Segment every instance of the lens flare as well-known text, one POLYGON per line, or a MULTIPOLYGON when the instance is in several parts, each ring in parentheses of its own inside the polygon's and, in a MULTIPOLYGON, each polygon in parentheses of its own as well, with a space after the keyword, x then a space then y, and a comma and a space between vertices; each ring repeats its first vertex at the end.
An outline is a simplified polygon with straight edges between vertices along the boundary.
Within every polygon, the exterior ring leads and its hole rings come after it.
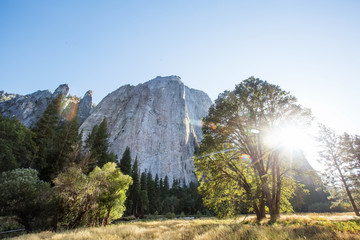
POLYGON ((242 154, 239 158, 239 160, 246 161, 251 161, 251 156, 247 154, 242 154))
POLYGON ((194 119, 190 119, 190 124, 194 126, 201 127, 203 126, 203 124, 202 120, 194 119))
POLYGON ((268 146, 276 148, 281 148, 290 150, 297 149, 303 149, 307 144, 309 140, 309 138, 304 130, 298 127, 294 126, 284 126, 286 127, 281 127, 273 130, 269 132, 268 133, 265 138, 265 142, 268 146))
POLYGON ((64 118, 68 121, 72 120, 76 115, 77 114, 78 104, 77 102, 71 102, 64 110, 61 114, 64 118))
POLYGON ((207 127, 212 129, 215 130, 216 129, 216 125, 214 123, 210 122, 207 126, 207 127))

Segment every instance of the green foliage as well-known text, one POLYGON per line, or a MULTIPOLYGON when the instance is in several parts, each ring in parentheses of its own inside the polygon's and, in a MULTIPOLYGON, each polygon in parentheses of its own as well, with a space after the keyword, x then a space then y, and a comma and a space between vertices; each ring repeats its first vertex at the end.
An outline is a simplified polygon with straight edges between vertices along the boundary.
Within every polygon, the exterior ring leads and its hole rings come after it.
POLYGON ((297 104, 296 98, 281 90, 279 86, 273 85, 261 80, 251 77, 236 86, 235 90, 222 93, 210 108, 209 113, 204 119, 203 131, 204 137, 194 159, 196 172, 200 185, 199 189, 204 198, 205 205, 213 208, 220 216, 235 215, 245 210, 255 212, 259 220, 265 217, 265 203, 266 203, 272 219, 276 220, 280 215, 280 210, 291 210, 288 199, 293 195, 292 184, 286 184, 290 175, 285 173, 292 169, 291 165, 286 163, 291 159, 291 152, 284 151, 277 145, 272 146, 266 143, 266 136, 288 126, 296 126, 300 127, 307 124, 310 117, 310 111, 297 104))
POLYGON ((95 224, 98 225, 106 225, 112 221, 122 216, 125 209, 124 203, 126 198, 126 192, 129 187, 132 183, 131 177, 122 174, 120 170, 117 168, 115 163, 106 163, 101 169, 97 167, 91 172, 89 176, 90 180, 94 184, 98 186, 98 189, 96 203, 97 203, 96 210, 92 214, 96 221, 95 224))
POLYGON ((166 198, 169 194, 170 187, 169 186, 169 181, 168 176, 165 176, 163 184, 161 191, 161 195, 163 199, 166 198))
POLYGON ((174 219, 175 217, 175 213, 171 212, 169 212, 165 214, 165 217, 168 219, 174 219))
POLYGON ((109 138, 107 127, 107 123, 106 118, 104 118, 100 125, 95 125, 92 130, 92 131, 88 136, 85 142, 85 148, 90 152, 91 156, 91 160, 89 164, 89 168, 88 171, 92 171, 96 166, 102 167, 105 164, 109 162, 116 162, 117 160, 117 156, 113 153, 108 151, 108 136, 109 138))
MULTIPOLYGON (((200 162, 196 160, 195 162, 195 166, 198 176, 203 176, 199 180, 200 184, 199 189, 200 194, 203 195, 204 205, 214 209, 219 217, 227 217, 234 216, 240 213, 246 213, 251 209, 253 201, 258 197, 257 189, 253 185, 248 194, 247 195, 242 185, 228 177, 233 176, 236 180, 237 172, 228 170, 226 172, 222 171, 223 164, 226 164, 224 157, 224 154, 219 154, 211 158, 205 158, 200 162)), ((256 181, 256 176, 251 167, 250 163, 239 161, 233 161, 241 172, 243 176, 245 176, 250 180, 256 181)))
POLYGON ((0 115, 0 172, 14 170, 12 169, 21 168, 32 167, 34 159, 36 156, 38 149, 34 141, 35 135, 28 129, 17 120, 15 119, 8 119, 0 115))
POLYGON ((154 210, 160 212, 162 208, 161 203, 162 205, 162 203, 160 199, 161 196, 159 195, 161 194, 160 191, 160 185, 159 178, 158 174, 155 175, 154 184, 154 197, 153 201, 156 203, 154 207, 154 210))
POLYGON ((130 149, 131 148, 127 147, 123 154, 123 155, 120 161, 119 166, 120 170, 125 174, 130 176, 131 174, 131 156, 130 149))
POLYGON ((79 132, 79 125, 77 116, 67 121, 61 118, 59 113, 60 111, 63 97, 61 94, 59 97, 51 102, 36 125, 34 129, 36 136, 35 140, 39 148, 39 153, 36 159, 35 166, 38 170, 40 174, 40 178, 49 182, 55 178, 59 173, 63 171, 71 165, 77 163, 81 156, 81 135, 79 132))
POLYGON ((106 225, 115 219, 121 217, 125 208, 124 204, 126 197, 125 193, 132 182, 131 177, 122 174, 120 170, 117 168, 115 163, 107 163, 102 168, 96 167, 88 176, 82 173, 80 168, 72 167, 66 172, 61 173, 54 181, 57 195, 60 198, 64 214, 60 219, 61 223, 68 228, 73 228, 84 225, 106 225))
POLYGON ((156 198, 155 185, 155 181, 153 180, 151 172, 149 171, 147 174, 147 189, 149 204, 149 212, 152 214, 156 211, 158 202, 156 202, 157 196, 156 198))
POLYGON ((128 198, 132 203, 131 209, 129 209, 130 213, 130 215, 132 214, 136 216, 137 216, 140 214, 140 210, 143 206, 142 205, 141 192, 141 188, 139 175, 138 164, 137 158, 136 158, 133 166, 132 167, 132 171, 131 176, 133 180, 133 183, 129 190, 129 198, 128 198))
POLYGON ((79 134, 79 126, 78 119, 79 118, 75 117, 69 121, 60 122, 56 130, 56 134, 54 137, 53 142, 54 146, 48 150, 46 161, 47 161, 47 165, 42 171, 42 175, 45 180, 50 181, 56 177, 60 172, 62 172, 72 165, 78 162, 81 156, 81 134, 79 134))
POLYGON ((355 136, 351 136, 345 133, 341 136, 337 135, 334 131, 324 125, 320 124, 320 130, 318 140, 320 145, 319 156, 319 160, 325 166, 325 170, 323 174, 323 178, 330 194, 330 198, 333 202, 333 207, 335 207, 339 204, 345 202, 349 202, 357 216, 360 216, 359 209, 360 199, 356 198, 359 196, 358 187, 360 186, 358 180, 358 172, 360 168, 357 168, 358 157, 360 153, 358 152, 357 147, 358 138, 355 136))
POLYGON ((33 130, 36 135, 35 141, 39 148, 38 156, 35 163, 35 168, 39 171, 41 179, 49 181, 51 173, 48 172, 49 169, 51 169, 52 161, 51 156, 53 152, 55 145, 56 130, 60 120, 60 114, 59 116, 61 102, 62 98, 62 95, 59 95, 59 97, 51 102, 45 111, 33 130))
POLYGON ((140 215, 143 215, 149 212, 149 201, 147 187, 147 175, 144 171, 141 175, 140 186, 141 193, 140 194, 140 215))
POLYGON ((55 162, 58 168, 58 172, 62 171, 73 163, 78 161, 78 159, 80 156, 82 142, 81 141, 81 134, 79 134, 79 125, 78 118, 77 116, 72 119, 68 121, 65 121, 59 126, 55 140, 56 145, 53 158, 57 159, 55 162), (75 159, 71 159, 71 154, 75 152, 75 159))
POLYGON ((31 232, 33 229, 33 222, 41 213, 46 203, 48 202, 49 184, 39 180, 37 171, 29 168, 27 169, 16 169, 11 171, 3 172, 0 176, 0 213, 4 216, 16 216, 18 222, 24 226, 27 232, 31 232))

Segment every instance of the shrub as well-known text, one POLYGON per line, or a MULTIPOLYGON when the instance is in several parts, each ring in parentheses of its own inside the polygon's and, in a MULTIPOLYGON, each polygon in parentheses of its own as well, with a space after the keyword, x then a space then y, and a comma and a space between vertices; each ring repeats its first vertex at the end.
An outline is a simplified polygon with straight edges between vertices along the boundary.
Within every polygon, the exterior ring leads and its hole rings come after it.
POLYGON ((169 213, 166 213, 165 217, 168 219, 174 219, 175 218, 175 214, 171 212, 167 212, 169 213))

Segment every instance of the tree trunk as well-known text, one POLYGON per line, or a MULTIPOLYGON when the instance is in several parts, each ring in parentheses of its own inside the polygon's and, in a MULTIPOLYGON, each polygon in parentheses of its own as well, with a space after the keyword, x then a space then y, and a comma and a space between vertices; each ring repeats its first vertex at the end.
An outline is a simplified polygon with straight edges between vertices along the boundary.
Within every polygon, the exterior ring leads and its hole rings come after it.
POLYGON ((89 207, 90 204, 92 199, 91 200, 91 196, 87 196, 87 198, 84 204, 81 208, 80 211, 74 221, 70 224, 70 228, 75 228, 80 225, 81 222, 83 218, 88 211, 89 207))
POLYGON ((254 211, 256 215, 256 218, 258 222, 262 220, 261 213, 261 212, 255 201, 254 200, 253 205, 254 211))
POLYGON ((340 169, 340 168, 336 162, 335 161, 336 165, 336 169, 337 168, 339 173, 344 186, 347 194, 351 203, 353 209, 356 215, 356 216, 360 216, 360 214, 355 202, 350 191, 347 183, 346 180, 343 175, 340 169))
POLYGON ((274 215, 273 220, 275 221, 280 218, 280 207, 281 189, 282 185, 281 180, 280 168, 279 159, 276 159, 276 164, 275 168, 276 172, 275 171, 276 179, 276 184, 274 187, 274 189, 276 185, 276 193, 274 203, 274 215))
MULTIPOLYGON (((270 202, 268 199, 268 204, 270 216, 270 222, 276 222, 280 217, 280 207, 281 187, 280 164, 278 158, 278 154, 274 154, 272 163, 273 163, 271 168, 272 170, 272 189, 271 193, 270 202)), ((270 195, 270 192, 267 194, 270 195)))
POLYGON ((27 233, 29 233, 33 231, 33 230, 30 224, 30 219, 26 216, 24 214, 20 214, 20 217, 19 215, 17 221, 22 225, 24 226, 27 233))
POLYGON ((109 219, 112 208, 108 208, 108 210, 105 220, 105 226, 108 225, 109 221, 109 219))
POLYGON ((259 201, 259 206, 260 216, 260 220, 264 219, 266 218, 265 203, 265 196, 264 191, 262 191, 260 200, 259 201))
POLYGON ((347 185, 346 184, 345 182, 344 185, 345 183, 345 188, 348 196, 352 205, 354 211, 356 215, 356 216, 360 216, 360 214, 355 202, 349 189, 347 185))

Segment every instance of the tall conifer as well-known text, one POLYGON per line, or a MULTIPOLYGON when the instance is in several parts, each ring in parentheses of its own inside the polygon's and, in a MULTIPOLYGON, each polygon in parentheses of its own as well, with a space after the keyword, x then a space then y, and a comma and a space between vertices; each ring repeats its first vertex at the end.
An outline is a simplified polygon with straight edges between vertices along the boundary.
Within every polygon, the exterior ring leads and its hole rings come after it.
POLYGON ((52 157, 53 150, 54 152, 55 142, 56 130, 60 120, 60 116, 59 114, 62 97, 64 96, 60 95, 51 102, 45 111, 33 130, 36 134, 35 141, 39 147, 38 156, 35 161, 35 168, 39 170, 40 174, 40 179, 50 181, 52 173, 52 167, 54 160, 52 157))
POLYGON ((131 156, 130 149, 128 146, 124 152, 119 164, 119 167, 123 174, 130 175, 131 175, 131 156))
POLYGON ((141 203, 140 194, 141 190, 139 174, 138 169, 138 162, 136 157, 133 167, 132 165, 132 172, 131 176, 133 181, 133 183, 131 187, 130 186, 129 197, 132 201, 132 214, 138 217, 141 203))

